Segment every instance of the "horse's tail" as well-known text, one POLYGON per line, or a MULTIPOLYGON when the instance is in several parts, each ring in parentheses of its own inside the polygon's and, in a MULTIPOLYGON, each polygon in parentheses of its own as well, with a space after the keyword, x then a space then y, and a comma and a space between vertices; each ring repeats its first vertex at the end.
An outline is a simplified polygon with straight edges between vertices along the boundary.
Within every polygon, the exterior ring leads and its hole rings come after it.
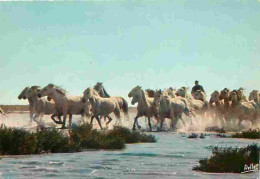
POLYGON ((122 109, 125 115, 128 115, 128 105, 127 101, 123 98, 122 99, 123 102, 122 109))
POLYGON ((118 107, 116 107, 114 111, 114 113, 116 117, 116 118, 120 119, 120 108, 118 107))

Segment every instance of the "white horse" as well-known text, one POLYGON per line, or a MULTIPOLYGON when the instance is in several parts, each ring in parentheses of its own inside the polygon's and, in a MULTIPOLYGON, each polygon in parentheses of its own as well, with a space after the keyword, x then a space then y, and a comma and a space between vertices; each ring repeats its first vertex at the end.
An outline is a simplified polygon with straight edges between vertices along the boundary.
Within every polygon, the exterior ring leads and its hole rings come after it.
POLYGON ((87 103, 88 99, 91 105, 91 109, 92 115, 91 120, 91 124, 93 123, 93 119, 96 118, 101 129, 102 129, 101 120, 100 122, 99 116, 104 116, 109 118, 109 120, 107 124, 111 122, 112 120, 112 119, 109 115, 109 114, 114 113, 117 118, 119 119, 120 117, 120 107, 117 100, 113 98, 104 98, 100 96, 97 91, 91 88, 88 88, 84 91, 82 101, 87 103))
POLYGON ((232 102, 230 114, 229 112, 229 117, 239 119, 239 123, 238 124, 240 128, 241 126, 241 124, 243 120, 247 120, 252 122, 253 126, 255 124, 257 124, 258 111, 257 104, 253 101, 249 101, 249 102, 244 100, 239 97, 239 94, 237 90, 232 90, 234 91, 230 92, 230 98, 232 102))
POLYGON ((223 120, 225 117, 225 107, 223 101, 220 100, 220 92, 216 90, 211 94, 211 96, 209 102, 209 109, 211 113, 212 113, 214 118, 219 119, 223 127, 224 123, 224 120, 223 120))
POLYGON ((51 118, 54 122, 58 124, 62 124, 62 122, 60 118, 60 115, 58 115, 56 110, 55 105, 53 101, 48 101, 44 98, 38 98, 38 94, 40 90, 40 87, 38 86, 32 86, 32 87, 27 89, 24 93, 24 98, 25 98, 32 102, 32 107, 34 112, 33 119, 38 125, 40 121, 41 122, 43 115, 48 115, 52 114, 51 118), (58 116, 59 121, 57 121, 55 120, 55 116, 58 116), (38 120, 35 119, 39 118, 38 119, 38 120))
MULTIPOLYGON (((31 99, 28 99, 29 104, 30 118, 30 122, 34 121, 33 120, 33 117, 35 113, 34 107, 33 103, 31 99)), ((25 87, 19 95, 18 98, 19 100, 24 99, 26 99, 25 95, 26 91, 31 87, 25 87)))
POLYGON ((95 86, 94 87, 94 88, 98 93, 101 97, 106 98, 112 98, 116 100, 117 100, 118 103, 121 110, 123 110, 124 113, 127 117, 128 113, 128 104, 126 100, 122 97, 118 96, 113 96, 111 97, 106 91, 102 83, 101 82, 97 82, 95 86))
POLYGON ((192 112, 192 113, 195 112, 196 114, 200 114, 204 115, 206 110, 205 107, 206 109, 206 107, 203 101, 192 98, 194 97, 192 96, 187 93, 187 88, 185 87, 181 87, 183 88, 179 88, 176 93, 177 96, 185 98, 187 101, 189 108, 192 112))
POLYGON ((182 117, 182 115, 183 113, 190 117, 190 111, 188 107, 186 99, 177 97, 176 98, 172 98, 172 97, 165 94, 160 90, 158 91, 156 91, 153 103, 156 109, 160 119, 160 129, 162 129, 163 123, 165 118, 167 118, 171 119, 172 127, 173 130, 176 130, 176 125, 179 119, 183 122, 183 123, 185 127, 185 123, 182 117))
POLYGON ((62 88, 52 84, 49 84, 41 90, 39 91, 38 96, 39 98, 45 96, 47 96, 55 101, 55 106, 58 114, 62 114, 63 116, 63 121, 62 128, 64 129, 65 127, 67 115, 69 115, 69 128, 71 127, 72 119, 72 115, 75 114, 75 115, 88 116, 90 113, 90 105, 88 102, 84 103, 82 102, 82 98, 81 96, 77 96, 71 97, 72 96, 67 96, 66 92, 62 88))
POLYGON ((128 95, 129 98, 132 98, 131 104, 133 105, 136 103, 138 103, 137 108, 137 114, 135 118, 133 126, 133 130, 135 130, 136 124, 137 122, 138 128, 141 128, 138 123, 138 118, 144 116, 148 118, 148 123, 150 130, 151 131, 152 131, 151 122, 151 117, 157 117, 157 115, 153 105, 152 106, 153 100, 153 98, 150 98, 145 95, 145 93, 140 86, 137 86, 131 90, 128 95))
POLYGON ((250 92, 249 99, 250 101, 254 101, 257 105, 259 109, 260 107, 260 95, 258 90, 254 90, 250 92))

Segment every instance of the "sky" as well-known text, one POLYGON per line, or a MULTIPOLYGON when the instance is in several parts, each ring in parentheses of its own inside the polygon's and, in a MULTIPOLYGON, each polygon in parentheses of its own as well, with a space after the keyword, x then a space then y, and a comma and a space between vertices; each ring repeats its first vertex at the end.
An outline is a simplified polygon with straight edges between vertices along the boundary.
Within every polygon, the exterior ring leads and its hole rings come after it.
POLYGON ((86 88, 92 87, 98 82, 102 82, 108 93, 112 96, 123 96, 130 102, 127 95, 132 88, 139 85, 144 89, 162 89, 170 87, 178 88, 184 86, 192 87, 195 80, 199 80, 209 96, 215 90, 221 90, 226 87, 233 89, 244 87, 247 94, 254 89, 260 89, 260 2, 256 0, 168 0, 135 1, 113 0, 86 1, 26 2, 0 2, 0 20, 1 24, 0 33, 0 104, 28 104, 26 100, 18 100, 18 96, 25 86, 39 85, 43 87, 50 83, 61 86, 68 91, 68 95, 81 95, 86 88))

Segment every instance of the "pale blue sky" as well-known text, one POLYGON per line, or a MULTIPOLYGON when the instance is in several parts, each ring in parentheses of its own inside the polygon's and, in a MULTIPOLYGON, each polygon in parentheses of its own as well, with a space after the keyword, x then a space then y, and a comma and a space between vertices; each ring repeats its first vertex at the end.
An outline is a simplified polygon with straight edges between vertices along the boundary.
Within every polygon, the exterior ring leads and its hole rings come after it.
POLYGON ((0 2, 0 20, 1 24, 0 33, 0 104, 26 104, 26 101, 18 101, 17 96, 25 86, 38 85, 43 87, 49 83, 61 85, 72 95, 81 95, 84 90, 99 81, 103 82, 109 94, 127 97, 128 92, 137 85, 154 89, 170 87, 193 86, 194 80, 199 80, 209 95, 215 89, 221 90, 225 87, 232 89, 242 87, 246 88, 247 93, 254 89, 260 89, 260 3, 256 0, 191 0, 187 1, 181 0, 169 1, 159 0, 157 1, 125 1, 73 2, 0 2))

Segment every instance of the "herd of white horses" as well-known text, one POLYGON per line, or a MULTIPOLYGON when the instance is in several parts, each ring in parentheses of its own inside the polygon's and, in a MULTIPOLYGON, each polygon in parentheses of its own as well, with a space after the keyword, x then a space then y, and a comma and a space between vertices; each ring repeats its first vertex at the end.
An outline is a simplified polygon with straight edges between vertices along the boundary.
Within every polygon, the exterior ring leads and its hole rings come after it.
MULTIPOLYGON (((226 88, 221 91, 215 91, 211 94, 209 102, 207 101, 205 92, 197 91, 192 94, 188 94, 188 90, 185 86, 178 89, 169 88, 164 90, 153 90, 149 89, 143 90, 141 86, 136 86, 129 92, 128 97, 132 99, 130 104, 134 105, 137 103, 137 113, 133 123, 133 131, 136 127, 141 128, 138 122, 138 118, 142 117, 146 117, 150 131, 152 130, 151 118, 155 118, 161 129, 166 118, 171 119, 171 129, 176 130, 176 126, 179 119, 185 125, 186 119, 182 118, 184 113, 189 119, 198 116, 204 117, 206 119, 209 115, 215 119, 220 121, 223 126, 229 121, 234 119, 239 120, 237 126, 240 127, 243 120, 250 121, 252 125, 259 124, 260 114, 260 98, 258 90, 253 90, 250 94, 248 98, 244 95, 244 91, 242 88, 231 91, 226 88)), ((72 115, 79 115, 90 118, 92 125, 94 117, 102 130, 101 118, 108 119, 106 126, 112 121, 111 114, 113 113, 117 119, 120 119, 121 110, 128 118, 128 106, 127 102, 123 97, 111 96, 107 93, 102 83, 98 82, 93 88, 88 88, 83 92, 83 96, 68 96, 65 90, 60 87, 53 84, 49 84, 42 89, 38 86, 25 87, 17 98, 22 99, 27 99, 29 103, 30 117, 31 121, 35 121, 39 126, 43 115, 51 115, 51 119, 57 124, 61 124, 62 128, 66 128, 66 121, 68 115, 69 121, 68 127, 71 128, 72 119, 72 115)))

